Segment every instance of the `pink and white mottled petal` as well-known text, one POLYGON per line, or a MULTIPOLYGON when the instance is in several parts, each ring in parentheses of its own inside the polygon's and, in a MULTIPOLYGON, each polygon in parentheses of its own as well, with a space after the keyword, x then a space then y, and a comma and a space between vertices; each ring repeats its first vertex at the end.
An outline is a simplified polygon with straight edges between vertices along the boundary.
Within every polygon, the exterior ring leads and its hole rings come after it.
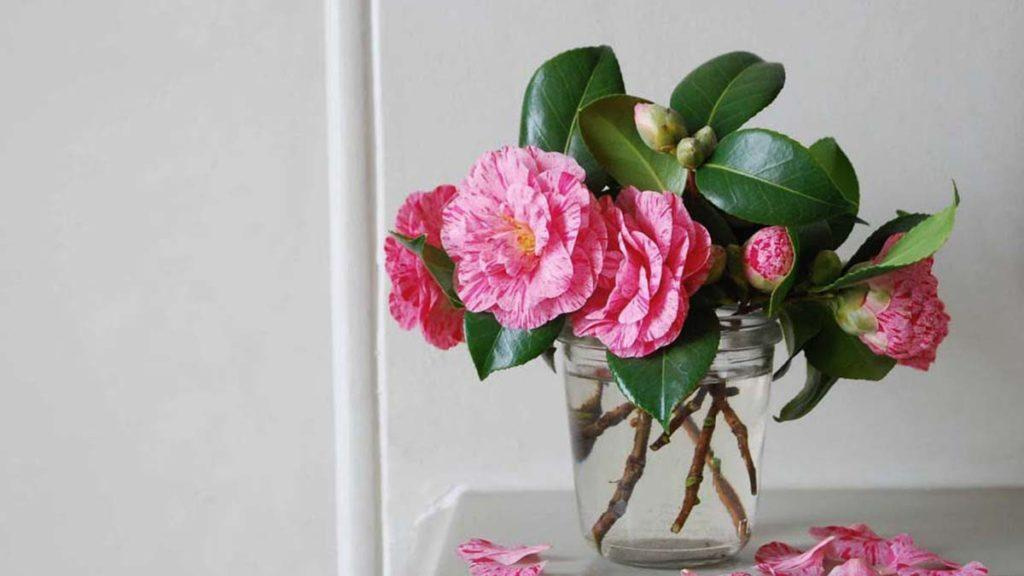
POLYGON ((754 556, 758 569, 766 576, 823 576, 825 572, 824 562, 828 547, 835 538, 830 537, 823 540, 809 550, 802 553, 797 549, 787 544, 780 542, 773 542, 760 547, 754 556))
POLYGON ((550 545, 541 545, 508 547, 496 544, 486 539, 476 538, 467 541, 459 545, 457 552, 462 559, 467 561, 485 559, 492 560, 507 565, 514 564, 529 556, 538 554, 550 549, 550 545))
POLYGON ((851 558, 844 563, 834 568, 829 572, 828 576, 880 576, 879 573, 870 562, 863 558, 851 558))
POLYGON ((835 538, 830 547, 831 556, 841 560, 848 560, 852 558, 863 558, 873 565, 886 565, 890 563, 892 556, 889 542, 877 534, 866 524, 859 523, 846 526, 834 526, 812 527, 809 531, 812 536, 819 539, 824 539, 831 536, 835 538))
POLYGON ((917 566, 928 566, 932 568, 945 568, 960 567, 955 563, 945 559, 934 553, 917 546, 913 538, 908 534, 900 534, 886 541, 892 553, 885 564, 890 568, 895 570, 917 566))
POLYGON ((913 567, 898 569, 896 572, 898 576, 987 576, 989 572, 988 568, 979 562, 971 562, 963 566, 940 568, 929 568, 913 567))
POLYGON ((510 565, 503 564, 489 560, 472 561, 469 565, 469 573, 473 576, 538 576, 542 574, 548 561, 528 562, 521 562, 510 565))

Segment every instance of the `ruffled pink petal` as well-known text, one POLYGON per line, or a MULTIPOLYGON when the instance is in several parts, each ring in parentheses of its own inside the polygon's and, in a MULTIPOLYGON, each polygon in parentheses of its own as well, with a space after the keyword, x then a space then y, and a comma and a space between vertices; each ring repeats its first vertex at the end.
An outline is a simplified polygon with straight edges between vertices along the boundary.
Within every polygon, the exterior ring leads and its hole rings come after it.
POLYGON ((858 523, 847 526, 835 526, 813 527, 808 530, 812 536, 820 540, 830 537, 834 537, 830 549, 830 555, 841 560, 848 560, 854 558, 862 558, 872 565, 887 565, 893 560, 889 542, 874 532, 865 524, 858 523))
POLYGON ((759 570, 766 576, 822 576, 825 572, 824 564, 827 551, 835 537, 828 537, 820 542, 808 551, 804 552, 780 541, 766 544, 759 548, 755 555, 755 561, 759 570))
POLYGON ((511 565, 507 565, 487 560, 469 562, 469 571, 472 576, 538 576, 542 574, 548 561, 528 562, 522 562, 511 565))
MULTIPOLYGON (((698 576, 697 572, 687 569, 682 569, 680 572, 680 576, 698 576)), ((727 575, 730 576, 752 576, 747 572, 733 572, 727 575)))
POLYGON ((585 173, 572 158, 555 152, 545 152, 533 147, 505 148, 483 154, 459 186, 457 194, 444 207, 440 235, 443 245, 457 265, 456 290, 468 310, 492 312, 506 328, 533 329, 560 315, 578 310, 594 292, 603 265, 607 236, 605 224, 596 208, 597 202, 584 184, 585 173))
POLYGON ((917 547, 912 537, 907 534, 901 534, 889 540, 892 553, 892 558, 888 564, 887 568, 899 576, 984 576, 988 574, 988 569, 982 563, 972 562, 964 566, 943 558, 933 552, 917 547))
POLYGON ((538 554, 550 549, 550 545, 544 545, 509 547, 505 547, 484 539, 476 538, 462 543, 457 550, 460 557, 467 561, 486 559, 507 565, 514 564, 529 556, 538 554))
MULTIPOLYGON (((385 238, 385 270, 391 281, 392 287, 388 297, 388 310, 402 328, 407 330, 419 327, 428 343, 442 349, 451 348, 464 340, 462 324, 464 312, 451 304, 419 258, 393 238, 385 238)), ((455 187, 444 185, 430 191, 412 193, 403 203, 398 212, 395 223, 395 231, 413 238, 426 234, 428 244, 440 246, 440 226, 442 210, 455 194, 455 187)))
POLYGON ((870 562, 863 558, 851 558, 844 563, 834 568, 830 571, 828 576, 879 576, 879 573, 870 562))
MULTIPOLYGON (((875 318, 877 322, 877 330, 859 335, 860 339, 876 354, 889 356, 901 364, 926 371, 936 358, 936 350, 948 334, 950 318, 937 292, 939 282, 932 272, 933 258, 929 257, 916 263, 868 280, 869 293, 862 310, 875 318)), ((878 264, 902 237, 903 233, 891 235, 873 262, 878 264)))
POLYGON ((670 343, 678 337, 689 310, 689 298, 706 279, 711 265, 710 251, 711 239, 706 229, 692 220, 679 197, 667 192, 640 191, 631 186, 621 190, 614 202, 605 196, 597 204, 607 229, 607 243, 602 270, 593 294, 570 319, 576 336, 594 336, 619 357, 638 357, 645 356, 670 343))

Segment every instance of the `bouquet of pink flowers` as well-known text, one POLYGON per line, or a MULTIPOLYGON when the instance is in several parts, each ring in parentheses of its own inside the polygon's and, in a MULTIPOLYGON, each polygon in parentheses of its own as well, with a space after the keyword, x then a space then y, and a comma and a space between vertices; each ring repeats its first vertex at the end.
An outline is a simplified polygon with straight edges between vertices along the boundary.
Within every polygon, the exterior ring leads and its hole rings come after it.
POLYGON ((880 380, 898 363, 926 371, 948 331, 949 317, 938 294, 931 258, 951 234, 958 200, 934 215, 902 212, 876 229, 845 263, 836 252, 859 220, 860 189, 852 164, 833 138, 823 138, 807 146, 773 130, 740 127, 773 101, 785 83, 784 67, 742 51, 718 56, 695 69, 678 83, 666 107, 626 94, 617 59, 609 47, 587 47, 562 53, 540 67, 530 81, 523 100, 519 144, 483 153, 459 183, 411 194, 398 212, 392 236, 385 240, 386 270, 392 282, 389 311, 404 329, 419 328, 429 343, 446 350, 464 341, 480 378, 549 353, 562 331, 599 340, 607 349, 608 366, 618 388, 629 401, 671 433, 674 417, 697 391, 718 350, 720 330, 716 309, 727 308, 743 315, 757 310, 781 322, 789 354, 779 376, 801 352, 807 361, 807 383, 776 419, 789 421, 807 414, 839 379, 880 380))

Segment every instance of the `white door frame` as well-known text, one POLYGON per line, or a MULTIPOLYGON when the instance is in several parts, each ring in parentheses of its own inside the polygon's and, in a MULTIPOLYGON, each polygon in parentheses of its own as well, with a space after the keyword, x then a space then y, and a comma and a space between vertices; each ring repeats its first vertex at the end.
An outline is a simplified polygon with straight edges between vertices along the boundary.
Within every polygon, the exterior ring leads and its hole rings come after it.
POLYGON ((378 246, 376 229, 378 197, 376 167, 374 64, 376 57, 374 28, 376 0, 325 0, 325 28, 330 227, 330 266, 333 379, 336 444, 335 491, 337 562, 339 576, 374 576, 382 574, 383 565, 380 479, 377 348, 378 314, 376 255, 378 246))

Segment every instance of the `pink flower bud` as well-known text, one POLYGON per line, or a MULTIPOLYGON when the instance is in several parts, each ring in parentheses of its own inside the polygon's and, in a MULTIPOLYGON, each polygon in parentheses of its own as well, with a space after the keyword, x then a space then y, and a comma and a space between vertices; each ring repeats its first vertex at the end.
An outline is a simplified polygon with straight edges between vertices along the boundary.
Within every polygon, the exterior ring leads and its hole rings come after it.
POLYGON ((793 268, 795 257, 793 245, 786 228, 781 226, 771 226, 760 230, 750 237, 744 246, 744 270, 747 281, 755 288, 763 292, 770 293, 780 284, 793 268))
POLYGON ((688 135, 681 116, 675 111, 656 104, 640 103, 634 107, 634 118, 637 130, 642 140, 649 148, 661 152, 670 153, 674 151, 678 142, 688 135))
MULTIPOLYGON (((938 280, 931 272, 933 257, 870 279, 865 283, 843 291, 838 295, 835 313, 837 322, 843 330, 856 336, 876 354, 888 356, 902 364, 926 371, 935 360, 937 348, 948 333, 949 317, 937 292, 938 280)), ((874 262, 879 262, 903 234, 896 234, 889 238, 874 262)))

